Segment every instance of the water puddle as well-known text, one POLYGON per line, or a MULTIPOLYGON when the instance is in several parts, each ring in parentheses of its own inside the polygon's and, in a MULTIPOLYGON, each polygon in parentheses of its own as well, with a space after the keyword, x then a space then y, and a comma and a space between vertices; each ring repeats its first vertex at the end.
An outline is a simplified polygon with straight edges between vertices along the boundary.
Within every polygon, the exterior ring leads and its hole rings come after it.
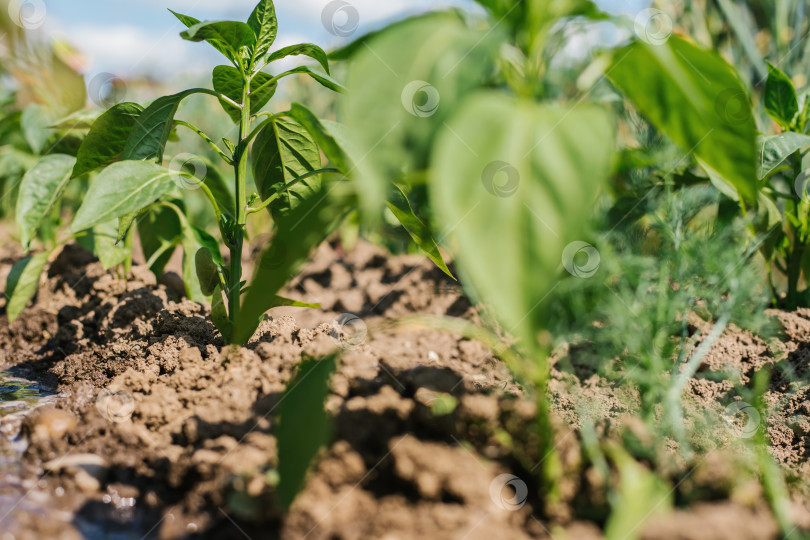
POLYGON ((51 392, 44 390, 38 383, 15 377, 4 370, 0 375, 0 523, 14 510, 26 502, 24 496, 28 490, 22 481, 21 457, 27 446, 26 441, 18 436, 24 416, 36 407, 54 401, 56 396, 51 392))

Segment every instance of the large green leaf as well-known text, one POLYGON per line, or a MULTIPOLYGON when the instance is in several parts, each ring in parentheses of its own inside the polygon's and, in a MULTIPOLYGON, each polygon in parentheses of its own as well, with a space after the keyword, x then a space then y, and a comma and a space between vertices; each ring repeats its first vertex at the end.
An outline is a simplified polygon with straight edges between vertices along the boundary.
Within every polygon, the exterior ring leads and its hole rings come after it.
POLYGON ((247 24, 251 28, 255 35, 255 44, 253 54, 253 61, 258 62, 267 52, 274 42, 277 34, 278 26, 274 5, 272 0, 260 0, 249 17, 247 24))
POLYGON ((244 23, 236 21, 204 21, 195 24, 180 34, 183 39, 194 42, 206 41, 232 61, 236 62, 239 58, 240 47, 253 45, 256 40, 256 36, 250 26, 244 23))
POLYGON ((395 186, 394 192, 387 202, 387 206, 414 241, 436 266, 453 279, 455 278, 448 268, 442 256, 429 228, 415 213, 405 194, 399 186, 395 186))
POLYGON ((173 120, 181 101, 189 95, 207 91, 199 89, 192 89, 157 99, 144 110, 130 132, 123 150, 122 159, 127 160, 136 160, 155 159, 158 163, 162 162, 165 147, 172 129, 173 120))
POLYGON ((305 358, 299 366, 297 374, 289 384, 279 403, 279 422, 276 434, 278 442, 278 463, 279 477, 278 494, 280 503, 285 507, 289 507, 303 486, 307 471, 312 461, 320 450, 330 439, 330 418, 325 408, 325 400, 329 393, 329 380, 336 367, 336 358, 334 354, 321 359, 305 358))
POLYGON ((614 145, 614 127, 607 113, 592 105, 580 105, 569 108, 540 106, 532 102, 513 99, 494 92, 487 92, 468 99, 438 139, 431 166, 429 181, 431 204, 453 248, 458 269, 471 293, 492 307, 505 329, 521 339, 529 349, 536 343, 537 332, 544 327, 544 310, 541 303, 559 278, 557 274, 565 248, 582 239, 580 235, 589 216, 598 188, 608 176, 614 145))
MULTIPOLYGON (((319 169, 321 165, 321 158, 317 144, 302 126, 294 121, 282 118, 277 118, 268 123, 256 137, 252 151, 252 165, 257 191, 263 201, 303 174, 319 169)), ((311 177, 284 191, 268 208, 275 219, 287 214, 303 200, 317 190, 319 183, 318 177, 311 177)))
POLYGON ((353 205, 336 195, 339 190, 329 191, 334 187, 325 182, 318 191, 303 200, 290 213, 280 216, 276 223, 276 233, 268 248, 264 250, 256 267, 249 287, 243 298, 243 303, 235 327, 233 339, 235 343, 245 343, 251 337, 264 313, 278 304, 278 292, 299 269, 313 250, 331 234, 353 205))
POLYGON ((176 247, 183 242, 183 226, 179 215, 171 208, 164 206, 157 206, 138 219, 137 228, 143 255, 151 271, 159 278, 163 275, 165 267, 174 252, 176 247))
POLYGON ((767 62, 768 74, 764 95, 764 106, 767 113, 772 119, 785 128, 790 126, 799 109, 796 91, 791 81, 784 72, 769 62, 767 62))
POLYGON ((6 311, 9 323, 13 322, 22 312, 29 302, 35 295, 37 291, 41 274, 51 252, 43 252, 20 260, 13 266, 7 278, 6 296, 6 311))
POLYGON ((131 255, 132 251, 130 247, 121 245, 116 245, 117 240, 118 226, 117 221, 113 220, 98 225, 94 227, 85 235, 78 238, 78 243, 97 257, 105 270, 123 263, 131 255))
POLYGON ((501 37, 499 27, 483 35, 480 31, 469 28, 462 19, 452 13, 436 13, 397 24, 371 37, 366 45, 357 49, 348 68, 346 84, 351 90, 342 101, 348 132, 355 144, 358 159, 352 179, 357 182, 364 214, 371 218, 380 214, 392 182, 399 181, 405 176, 426 170, 436 133, 449 119, 466 94, 479 86, 491 75, 501 37))
POLYGON ((268 63, 290 56, 297 55, 304 55, 312 58, 318 61, 328 75, 330 73, 329 62, 326 53, 317 45, 306 43, 285 47, 274 52, 268 57, 268 63))
POLYGON ((758 178, 764 178, 780 165, 787 158, 802 148, 810 145, 810 136, 791 132, 770 136, 762 136, 757 139, 758 154, 758 178))
MULTIPOLYGON (((236 68, 229 66, 216 66, 213 71, 213 86, 215 90, 231 99, 237 103, 241 103, 243 90, 242 74, 236 68)), ((273 96, 277 88, 277 83, 265 84, 272 79, 272 75, 262 72, 255 74, 251 84, 251 114, 254 114, 262 109, 273 96)), ((234 122, 238 123, 241 119, 241 110, 225 101, 220 100, 221 105, 234 122)))
POLYGON ((176 186, 171 176, 178 174, 151 162, 135 161, 122 161, 111 165, 101 172, 91 184, 77 213, 71 226, 71 232, 78 232, 145 207, 169 192, 176 186))
POLYGON ((349 174, 353 167, 349 149, 351 142, 345 132, 345 127, 337 123, 319 119, 311 110, 298 103, 293 103, 288 115, 303 126, 325 155, 342 173, 349 174))
POLYGON ((111 163, 120 159, 133 128, 143 111, 143 107, 136 103, 124 102, 114 106, 100 116, 93 123, 87 136, 80 146, 72 176, 76 177, 111 163))
POLYGON ((612 65, 608 70, 609 77, 629 98, 639 111, 686 152, 691 152, 729 182, 747 201, 755 201, 758 188, 755 152, 756 127, 746 92, 731 66, 715 52, 704 50, 680 38, 673 36, 664 44, 651 46, 638 41, 616 51, 612 65))
POLYGON ((46 149, 47 144, 56 131, 51 127, 56 119, 54 111, 42 105, 36 104, 31 104, 24 109, 21 116, 20 123, 23 134, 29 146, 34 154, 42 154, 46 149))
POLYGON ((20 229, 22 246, 27 249, 42 223, 52 215, 53 210, 57 208, 62 195, 71 177, 71 171, 76 161, 74 157, 61 154, 52 154, 42 158, 24 175, 20 187, 16 207, 16 219, 20 229))

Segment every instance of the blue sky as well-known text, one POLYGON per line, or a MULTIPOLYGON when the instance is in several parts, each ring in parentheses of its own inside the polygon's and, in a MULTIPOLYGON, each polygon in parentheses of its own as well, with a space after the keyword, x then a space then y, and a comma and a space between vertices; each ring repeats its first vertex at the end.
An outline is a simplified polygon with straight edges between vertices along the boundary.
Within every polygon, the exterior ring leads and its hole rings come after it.
MULTIPOLYGON (((21 3, 44 4, 47 10, 42 32, 63 38, 78 48, 87 60, 87 75, 106 72, 123 77, 142 75, 154 75, 160 78, 169 78, 173 75, 194 76, 209 72, 219 61, 217 54, 202 44, 185 42, 177 36, 183 28, 166 8, 204 19, 246 19, 258 0, 22 0, 21 3)), ((336 0, 276 0, 276 6, 280 27, 277 46, 309 41, 328 48, 349 40, 330 33, 322 21, 322 14, 326 6, 336 0)), ((358 16, 358 25, 354 37, 390 21, 423 11, 452 5, 469 7, 474 5, 471 0, 343 0, 358 16)), ((645 6, 647 0, 600 0, 601 7, 614 13, 636 13, 645 6)), ((346 24, 351 12, 344 9, 336 12, 334 19, 338 25, 346 24)))

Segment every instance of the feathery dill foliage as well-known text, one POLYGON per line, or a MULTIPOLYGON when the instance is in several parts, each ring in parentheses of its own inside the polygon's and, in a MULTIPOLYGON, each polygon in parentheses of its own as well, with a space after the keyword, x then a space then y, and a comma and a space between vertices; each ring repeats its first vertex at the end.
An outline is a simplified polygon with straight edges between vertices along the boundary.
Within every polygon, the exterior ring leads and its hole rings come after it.
POLYGON ((602 230, 610 230, 594 243, 601 256, 599 271, 590 278, 565 278, 549 314, 550 330, 560 341, 574 345, 569 355, 559 364, 601 374, 617 383, 638 388, 640 413, 647 423, 685 443, 679 391, 675 392, 684 363, 693 358, 700 343, 717 338, 710 335, 713 328, 733 324, 741 328, 763 332, 768 325, 764 311, 767 295, 763 288, 762 270, 756 266, 755 247, 748 242, 744 222, 740 219, 731 222, 718 219, 719 194, 709 186, 694 186, 675 191, 666 188, 642 201, 641 217, 615 225, 606 211, 602 230), (664 422, 660 416, 663 403, 664 422))

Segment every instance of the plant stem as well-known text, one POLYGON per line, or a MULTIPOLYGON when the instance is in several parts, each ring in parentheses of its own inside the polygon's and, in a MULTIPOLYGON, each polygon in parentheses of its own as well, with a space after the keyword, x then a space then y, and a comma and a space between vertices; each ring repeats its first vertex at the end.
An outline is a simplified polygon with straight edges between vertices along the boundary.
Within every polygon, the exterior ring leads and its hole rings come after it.
POLYGON ((237 228, 233 244, 230 248, 231 265, 230 282, 228 292, 229 316, 232 323, 236 324, 239 316, 241 297, 241 287, 242 271, 241 260, 246 219, 246 199, 247 147, 249 142, 250 126, 250 88, 251 78, 245 75, 243 82, 243 90, 240 129, 240 137, 234 162, 235 172, 235 180, 236 206, 234 215, 237 220, 237 228))

